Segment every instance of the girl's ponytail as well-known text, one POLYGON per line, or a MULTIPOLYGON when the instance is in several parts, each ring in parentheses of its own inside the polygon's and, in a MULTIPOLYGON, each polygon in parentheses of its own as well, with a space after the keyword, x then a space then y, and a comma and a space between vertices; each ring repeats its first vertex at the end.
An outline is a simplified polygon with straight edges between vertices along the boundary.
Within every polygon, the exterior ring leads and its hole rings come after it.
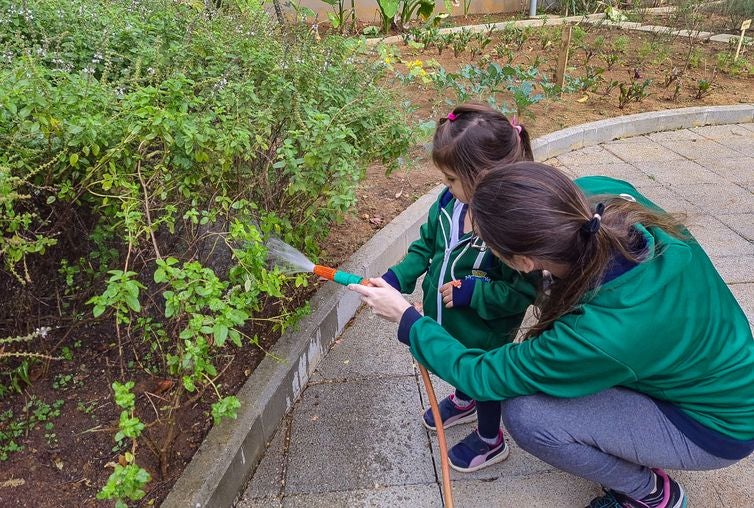
POLYGON ((569 273, 549 286, 546 296, 542 290, 534 312, 539 321, 527 331, 526 337, 530 338, 550 328, 555 321, 578 306, 590 291, 598 288, 615 256, 619 255, 632 262, 639 263, 644 256, 640 234, 633 225, 638 223, 646 227, 658 227, 676 236, 684 237, 683 226, 668 214, 648 209, 637 203, 615 196, 598 196, 588 200, 578 187, 563 173, 547 165, 531 162, 494 167, 479 179, 471 204, 475 230, 491 249, 505 260, 519 255, 547 261, 567 267, 569 273))

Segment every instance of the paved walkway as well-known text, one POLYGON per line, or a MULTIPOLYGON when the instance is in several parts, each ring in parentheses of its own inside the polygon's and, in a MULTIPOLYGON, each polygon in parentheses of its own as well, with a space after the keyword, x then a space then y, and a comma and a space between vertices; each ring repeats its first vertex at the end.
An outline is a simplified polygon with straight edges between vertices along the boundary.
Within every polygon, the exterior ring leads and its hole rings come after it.
MULTIPOLYGON (((408 351, 396 339, 396 327, 362 310, 325 357, 289 416, 284 421, 238 505, 244 507, 441 507, 440 466, 436 436, 427 432, 418 421, 427 401, 421 381, 413 366, 408 351)), ((699 128, 641 136, 575 151, 549 161, 573 176, 601 174, 628 180, 667 211, 688 213, 688 223, 754 324, 754 124, 699 128)), ((521 450, 511 440, 511 456, 504 462, 473 474, 452 473, 454 498, 457 507, 582 507, 599 491, 595 485, 556 470, 521 450)), ((754 505, 754 458, 750 457, 733 467, 713 472, 680 472, 675 475, 688 490, 691 507, 750 507, 754 505)), ((470 424, 448 429, 448 441, 453 444, 470 431, 470 424)), ((434 378, 438 399, 449 393, 449 386, 434 378)))

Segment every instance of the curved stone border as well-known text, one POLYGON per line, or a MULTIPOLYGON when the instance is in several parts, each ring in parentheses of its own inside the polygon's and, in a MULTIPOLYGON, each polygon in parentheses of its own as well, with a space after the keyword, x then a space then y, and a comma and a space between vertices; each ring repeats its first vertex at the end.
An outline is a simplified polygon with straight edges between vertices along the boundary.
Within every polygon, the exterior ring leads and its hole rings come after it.
POLYGON ((659 131, 666 131, 711 125, 754 122, 754 104, 743 104, 741 105, 697 107, 663 110, 616 117, 579 125, 554 132, 536 139, 532 144, 535 160, 543 161, 566 152, 622 138, 631 137, 659 131))
MULTIPOLYGON (((312 313, 301 321, 296 331, 286 332, 252 374, 237 395, 242 404, 236 420, 227 420, 213 427, 163 503, 162 508, 195 508, 232 506, 249 476, 265 453, 266 444, 270 440, 331 344, 358 310, 360 302, 356 294, 334 284, 327 284, 316 293, 311 302, 312 313)), ((630 115, 580 125, 549 134, 534 140, 535 159, 542 161, 572 150, 621 138, 661 131, 711 125, 754 122, 754 105, 686 108, 630 115)), ((443 186, 438 186, 413 204, 382 229, 354 254, 342 269, 361 274, 381 274, 404 255, 409 244, 415 239, 431 205, 443 186)))

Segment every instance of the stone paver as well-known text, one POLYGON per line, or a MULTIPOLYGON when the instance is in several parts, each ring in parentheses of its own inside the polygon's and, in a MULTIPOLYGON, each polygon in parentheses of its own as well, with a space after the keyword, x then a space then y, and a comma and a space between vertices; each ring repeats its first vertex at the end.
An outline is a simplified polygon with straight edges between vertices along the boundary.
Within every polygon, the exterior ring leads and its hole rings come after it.
MULTIPOLYGON (((439 450, 436 437, 420 424, 421 414, 428 404, 425 390, 405 347, 395 340, 396 326, 361 310, 321 362, 291 414, 285 419, 237 505, 244 508, 335 507, 442 507, 439 450)), ((600 174, 628 180, 667 211, 687 214, 686 223, 709 255, 754 326, 754 123, 728 126, 705 127, 639 136, 563 154, 549 161, 572 177, 600 174)), ((581 507, 600 491, 596 485, 564 473, 529 455, 509 439, 512 454, 505 462, 471 474, 451 473, 455 501, 457 507, 508 506, 543 507, 581 507)), ((674 473, 689 493, 689 507, 750 508, 754 494, 754 457, 750 457, 736 465, 719 471, 674 473)), ((451 445, 471 431, 472 424, 448 428, 447 436, 451 445)), ((433 382, 438 399, 449 393, 452 387, 433 376, 433 382)), ((419 301, 418 291, 411 298, 419 301)))

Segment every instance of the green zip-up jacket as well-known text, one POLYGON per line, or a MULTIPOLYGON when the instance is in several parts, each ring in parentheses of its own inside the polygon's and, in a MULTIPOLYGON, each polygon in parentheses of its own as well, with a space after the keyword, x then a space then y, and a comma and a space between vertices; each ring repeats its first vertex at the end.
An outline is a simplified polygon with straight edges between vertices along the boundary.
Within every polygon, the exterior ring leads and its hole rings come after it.
MULTIPOLYGON (((738 440, 754 440, 754 341, 746 316, 698 243, 692 238, 680 240, 657 228, 636 226, 645 237, 648 254, 644 261, 600 287, 593 297, 555 323, 551 329, 528 341, 505 345, 490 352, 466 347, 430 319, 420 317, 411 323, 405 314, 401 324, 415 358, 439 376, 477 400, 500 400, 537 393, 566 398, 585 396, 616 386, 626 387, 673 404, 703 426, 738 440)), ((628 194, 645 205, 654 206, 628 183, 604 177, 587 177, 575 181, 587 195, 608 194, 628 194)))
MULTIPOLYGON (((429 211, 427 222, 420 229, 420 238, 411 244, 404 259, 390 269, 399 285, 398 289, 405 293, 413 292, 417 279, 426 272, 422 286, 424 315, 441 325, 466 346, 489 350, 511 341, 520 325, 527 307, 535 300, 536 292, 533 284, 505 265, 487 249, 475 245, 474 240, 479 240, 470 232, 460 234, 460 223, 464 206, 446 189, 438 198, 429 211), (444 307, 439 287, 448 282, 461 279, 463 284, 473 284, 473 291, 468 306, 444 307)), ((396 281, 385 277, 394 286, 396 281)))

